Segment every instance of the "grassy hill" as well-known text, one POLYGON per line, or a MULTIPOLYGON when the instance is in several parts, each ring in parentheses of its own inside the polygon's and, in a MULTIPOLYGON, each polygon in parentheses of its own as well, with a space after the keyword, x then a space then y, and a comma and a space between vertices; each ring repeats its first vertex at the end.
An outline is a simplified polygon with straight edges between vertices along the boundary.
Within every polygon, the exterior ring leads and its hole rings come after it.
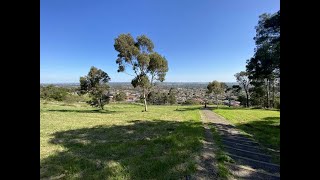
MULTIPOLYGON (((159 179, 178 179, 194 173, 196 169, 196 158, 199 154, 202 146, 201 142, 204 138, 204 130, 201 123, 199 110, 201 106, 177 106, 156 106, 149 106, 149 112, 140 112, 145 108, 141 105, 127 104, 108 104, 104 110, 97 110, 84 103, 68 104, 61 102, 54 102, 40 101, 40 173, 41 179, 50 178, 77 179, 159 179)), ((254 109, 222 107, 213 111, 227 119, 267 147, 279 150, 280 142, 280 111, 254 109)))
POLYGON ((72 178, 95 179, 152 179, 161 177, 165 177, 171 179, 177 179, 190 174, 195 171, 195 164, 194 159, 201 147, 201 140, 203 137, 203 131, 200 120, 199 106, 180 107, 178 111, 175 106, 150 106, 150 112, 140 112, 144 108, 138 105, 122 104, 114 104, 106 106, 106 110, 100 111, 83 104, 66 105, 62 103, 46 103, 40 102, 40 123, 41 127, 40 132, 40 168, 41 178, 57 178, 62 177, 68 179, 72 178))

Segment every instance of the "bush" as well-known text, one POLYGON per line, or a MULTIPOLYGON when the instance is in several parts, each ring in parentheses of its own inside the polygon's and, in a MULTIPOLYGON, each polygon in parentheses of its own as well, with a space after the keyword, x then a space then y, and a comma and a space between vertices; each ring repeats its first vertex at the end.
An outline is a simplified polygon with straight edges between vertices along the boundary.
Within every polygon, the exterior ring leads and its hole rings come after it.
POLYGON ((125 93, 123 92, 119 92, 121 93, 116 94, 115 99, 117 101, 125 101, 127 97, 125 93))
POLYGON ((88 100, 83 96, 76 95, 72 94, 68 94, 65 98, 64 102, 69 103, 85 102, 88 100))
POLYGON ((200 101, 198 101, 193 99, 189 99, 187 100, 182 104, 187 105, 200 105, 201 104, 200 101))
POLYGON ((239 97, 238 95, 238 100, 240 103, 241 104, 239 105, 246 106, 246 96, 244 95, 240 95, 239 97))
POLYGON ((50 86, 42 87, 40 89, 40 98, 51 100, 61 101, 65 100, 68 93, 68 89, 61 87, 56 87, 52 85, 48 85, 50 86))
POLYGON ((280 98, 275 98, 274 107, 274 108, 279 109, 280 109, 280 98))

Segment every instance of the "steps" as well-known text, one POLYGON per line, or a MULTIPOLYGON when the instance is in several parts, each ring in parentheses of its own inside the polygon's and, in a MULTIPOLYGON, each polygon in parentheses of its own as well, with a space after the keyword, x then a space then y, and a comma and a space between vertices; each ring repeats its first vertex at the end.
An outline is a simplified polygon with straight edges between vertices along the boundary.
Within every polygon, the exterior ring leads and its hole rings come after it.
POLYGON ((226 164, 230 171, 236 179, 244 179, 249 180, 254 179, 263 180, 261 179, 280 180, 280 165, 272 163, 272 158, 267 152, 266 154, 267 150, 254 140, 244 135, 226 120, 209 110, 203 110, 207 118, 211 120, 212 124, 220 135, 223 148, 223 151, 234 160, 234 163, 226 163, 226 164))
POLYGON ((269 155, 264 154, 252 151, 248 151, 243 149, 231 147, 229 146, 224 146, 224 151, 230 154, 235 154, 239 156, 248 158, 257 160, 271 163, 271 156, 269 155))
POLYGON ((234 164, 245 166, 247 166, 254 169, 258 170, 262 170, 269 173, 274 174, 279 174, 280 172, 280 166, 279 166, 275 164, 262 161, 261 161, 254 159, 249 158, 236 155, 235 154, 227 153, 236 163, 234 164))
POLYGON ((278 175, 268 173, 250 168, 240 166, 228 163, 227 162, 227 166, 233 176, 240 178, 238 179, 249 180, 280 180, 280 176, 278 175))

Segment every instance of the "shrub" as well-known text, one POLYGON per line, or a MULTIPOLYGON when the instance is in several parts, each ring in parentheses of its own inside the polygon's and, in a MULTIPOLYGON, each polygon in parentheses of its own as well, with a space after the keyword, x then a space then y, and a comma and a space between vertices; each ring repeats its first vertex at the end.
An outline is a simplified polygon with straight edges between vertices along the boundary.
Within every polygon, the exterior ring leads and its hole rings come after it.
POLYGON ((61 101, 65 100, 68 93, 68 89, 61 87, 56 87, 52 85, 48 85, 50 86, 42 87, 40 89, 40 98, 51 100, 61 101))
POLYGON ((189 99, 187 100, 182 104, 189 105, 199 105, 200 103, 201 102, 193 99, 189 99))
POLYGON ((116 94, 115 99, 117 101, 125 101, 127 97, 125 93, 123 92, 119 92, 121 93, 116 94))

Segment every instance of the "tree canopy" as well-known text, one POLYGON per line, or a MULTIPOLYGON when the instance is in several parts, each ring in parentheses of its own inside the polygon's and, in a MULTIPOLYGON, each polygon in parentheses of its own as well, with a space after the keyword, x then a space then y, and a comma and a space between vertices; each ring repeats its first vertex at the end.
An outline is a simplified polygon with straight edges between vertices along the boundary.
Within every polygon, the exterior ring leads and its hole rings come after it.
POLYGON ((115 39, 114 48, 118 53, 116 62, 118 65, 118 72, 126 72, 127 67, 131 67, 134 73, 134 77, 131 82, 134 88, 139 87, 142 89, 145 107, 145 111, 147 111, 147 103, 146 98, 151 89, 157 81, 162 82, 165 80, 166 73, 168 72, 168 63, 165 57, 161 55, 154 51, 154 44, 147 36, 143 35, 137 37, 136 40, 129 34, 121 34, 115 39))
POLYGON ((95 68, 97 67, 92 66, 87 76, 81 77, 80 78, 80 90, 81 94, 89 93, 91 100, 87 102, 89 104, 95 107, 99 107, 104 110, 104 105, 108 103, 110 99, 108 95, 108 91, 109 87, 107 83, 111 80, 111 79, 106 72, 105 72, 100 69, 95 68))
POLYGON ((217 105, 218 108, 218 96, 225 92, 226 85, 225 83, 221 83, 215 80, 211 82, 210 82, 207 87, 207 91, 208 89, 207 93, 209 94, 214 93, 217 105))
POLYGON ((239 83, 240 87, 242 87, 245 92, 246 96, 246 107, 249 107, 249 95, 250 97, 249 90, 251 80, 249 78, 249 73, 244 71, 242 71, 240 72, 235 74, 234 76, 235 76, 238 83, 239 83))
MULTIPOLYGON (((253 57, 247 60, 246 70, 248 74, 248 78, 251 80, 251 84, 255 87, 251 89, 254 93, 253 97, 258 97, 258 95, 266 96, 266 103, 262 103, 267 105, 267 107, 274 106, 276 89, 277 83, 275 82, 280 82, 280 10, 272 15, 265 13, 259 16, 258 25, 255 27, 256 31, 256 35, 254 38, 256 46, 255 53, 253 57), (272 91, 272 105, 270 102, 270 94, 272 91), (263 87, 266 90, 262 90, 263 87)), ((258 100, 257 102, 262 102, 264 101, 258 100)))

